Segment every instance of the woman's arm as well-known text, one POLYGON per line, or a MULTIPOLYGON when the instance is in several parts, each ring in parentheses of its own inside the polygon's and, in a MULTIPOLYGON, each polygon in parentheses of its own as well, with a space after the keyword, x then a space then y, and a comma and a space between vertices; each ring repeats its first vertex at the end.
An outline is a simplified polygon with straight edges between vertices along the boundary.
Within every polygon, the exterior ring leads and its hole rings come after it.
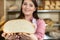
POLYGON ((38 19, 40 20, 37 20, 37 26, 36 33, 35 34, 38 39, 39 40, 43 40, 45 33, 45 23, 42 19, 38 19))

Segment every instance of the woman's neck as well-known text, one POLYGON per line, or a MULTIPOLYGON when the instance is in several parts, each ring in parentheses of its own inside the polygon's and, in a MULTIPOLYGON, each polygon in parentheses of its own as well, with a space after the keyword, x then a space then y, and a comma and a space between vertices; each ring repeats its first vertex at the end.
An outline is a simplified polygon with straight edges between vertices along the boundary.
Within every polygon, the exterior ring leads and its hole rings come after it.
POLYGON ((32 15, 25 15, 25 19, 29 21, 31 21, 33 17, 32 15))

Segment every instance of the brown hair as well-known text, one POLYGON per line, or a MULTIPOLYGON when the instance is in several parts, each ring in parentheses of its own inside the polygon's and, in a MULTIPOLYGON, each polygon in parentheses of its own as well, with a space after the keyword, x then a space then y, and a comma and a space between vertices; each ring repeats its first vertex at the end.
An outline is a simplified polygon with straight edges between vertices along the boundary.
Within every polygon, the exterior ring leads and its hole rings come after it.
MULTIPOLYGON (((36 9, 33 13, 33 17, 36 19, 40 19, 39 18, 37 14, 37 8, 38 6, 36 0, 30 0, 33 2, 36 9)), ((21 6, 21 10, 20 14, 18 18, 21 19, 25 18, 24 17, 24 15, 22 11, 22 5, 21 6)), ((22 4, 23 4, 24 0, 22 0, 22 4)))

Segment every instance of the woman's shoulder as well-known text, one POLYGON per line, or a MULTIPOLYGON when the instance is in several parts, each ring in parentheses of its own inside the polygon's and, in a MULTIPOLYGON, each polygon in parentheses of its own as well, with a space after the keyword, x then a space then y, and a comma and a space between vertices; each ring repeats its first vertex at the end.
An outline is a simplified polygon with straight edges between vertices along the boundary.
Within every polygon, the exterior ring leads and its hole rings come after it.
POLYGON ((45 21, 42 19, 38 19, 37 21, 37 25, 42 25, 43 26, 44 25, 45 27, 45 21))
POLYGON ((37 22, 44 22, 44 23, 46 22, 42 19, 37 19, 37 22))
POLYGON ((38 18, 37 23, 38 28, 42 28, 45 29, 46 24, 45 23, 43 19, 39 19, 38 18))

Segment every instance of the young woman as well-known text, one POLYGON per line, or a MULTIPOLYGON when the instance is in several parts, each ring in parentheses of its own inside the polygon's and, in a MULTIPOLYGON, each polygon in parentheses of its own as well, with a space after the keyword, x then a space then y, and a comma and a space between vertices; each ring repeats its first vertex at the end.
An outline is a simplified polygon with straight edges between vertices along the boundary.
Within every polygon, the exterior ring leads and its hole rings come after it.
MULTIPOLYGON (((41 18, 40 20, 37 14, 37 6, 38 8, 37 1, 35 0, 22 0, 21 12, 19 17, 18 18, 20 19, 24 19, 31 22, 35 25, 35 29, 36 29, 34 34, 38 40, 43 40, 45 32, 45 23, 41 18)), ((6 33, 3 33, 2 36, 6 38, 8 38, 9 34, 6 35, 6 33)), ((32 36, 31 37, 32 39, 32 36)))

